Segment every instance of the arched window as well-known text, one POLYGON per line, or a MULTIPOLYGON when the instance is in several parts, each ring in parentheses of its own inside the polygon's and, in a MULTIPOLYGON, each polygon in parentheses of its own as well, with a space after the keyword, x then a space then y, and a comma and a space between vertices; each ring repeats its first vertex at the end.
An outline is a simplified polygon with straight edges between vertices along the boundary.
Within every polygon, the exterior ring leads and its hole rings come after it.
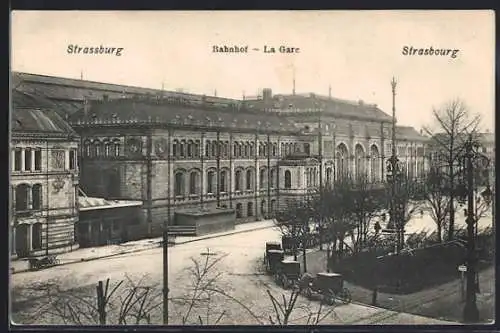
POLYGON ((304 143, 304 153, 308 155, 310 154, 310 144, 308 143, 304 143))
POLYGON ((266 169, 261 169, 259 175, 259 188, 262 189, 266 186, 267 180, 267 174, 266 169))
POLYGON ((259 149, 258 154, 261 158, 264 154, 263 151, 263 145, 261 142, 259 145, 258 151, 259 149))
POLYGON ((38 222, 38 223, 33 224, 32 229, 32 239, 31 237, 32 245, 32 249, 34 250, 38 250, 42 249, 42 224, 38 222))
POLYGON ((238 156, 241 157, 243 156, 243 143, 239 143, 238 146, 238 156))
POLYGON ((286 155, 285 148, 285 147, 284 143, 281 143, 281 155, 286 155))
POLYGON ((229 142, 227 141, 225 141, 223 145, 223 155, 224 157, 228 157, 229 155, 229 142))
POLYGON ((348 151, 346 145, 342 143, 338 145, 337 150, 336 156, 337 172, 337 179, 341 179, 347 177, 348 173, 348 151))
POLYGON ((288 170, 286 170, 284 174, 285 185, 283 186, 287 189, 290 189, 291 187, 291 172, 288 170))
POLYGON ((114 156, 120 156, 120 143, 119 141, 115 141, 114 144, 114 156))
POLYGON ((247 190, 251 190, 252 188, 252 170, 247 170, 246 173, 246 188, 247 190))
POLYGON ((247 141, 244 146, 244 156, 247 157, 249 156, 249 144, 247 141))
POLYGON ((273 143, 272 146, 272 155, 273 157, 277 156, 277 149, 278 147, 276 143, 273 143))
POLYGON ((328 167, 330 168, 327 168, 326 173, 326 182, 327 184, 331 184, 332 180, 332 168, 328 167))
POLYGON ((255 155, 254 148, 254 144, 255 143, 251 142, 249 148, 249 153, 250 157, 254 157, 255 155))
POLYGON ((91 145, 89 141, 85 141, 84 144, 84 152, 85 156, 91 156, 92 152, 91 151, 91 145))
POLYGON ((176 196, 183 196, 185 192, 184 189, 184 176, 183 172, 180 171, 175 173, 175 183, 174 192, 176 196))
POLYGON ((263 200, 261 202, 261 214, 265 215, 263 214, 265 214, 267 209, 266 208, 266 202, 267 201, 263 200))
POLYGON ((242 176, 242 172, 241 170, 237 170, 236 172, 235 170, 235 189, 236 191, 240 191, 241 189, 242 176))
POLYGON ((237 203, 236 206, 236 218, 241 218, 242 216, 242 205, 241 203, 237 203))
POLYGON ((210 193, 214 193, 215 176, 215 172, 213 171, 208 171, 207 174, 207 193, 212 194, 210 193))
POLYGON ((225 170, 221 170, 220 175, 220 192, 227 192, 227 171, 225 170))
POLYGON ((359 144, 357 144, 355 148, 355 165, 356 179, 359 180, 365 175, 365 155, 364 148, 359 144))
POLYGON ((15 191, 15 195, 16 201, 15 203, 16 211, 24 211, 28 210, 29 193, 30 189, 28 185, 26 184, 21 184, 16 187, 15 191))
POLYGON ((109 142, 105 142, 104 145, 104 155, 105 157, 109 157, 112 156, 112 144, 109 142))
POLYGON ((253 216, 253 202, 248 202, 247 205, 247 216, 249 217, 253 216))
POLYGON ((235 142, 233 144, 233 157, 238 157, 238 144, 239 143, 235 142))
POLYGON ((178 140, 174 140, 173 143, 172 149, 172 153, 173 157, 177 157, 179 153, 179 144, 178 140))
POLYGON ((187 156, 190 158, 194 157, 193 156, 193 146, 194 144, 192 140, 189 140, 187 144, 187 156))
POLYGON ((198 192, 198 179, 199 177, 198 172, 194 171, 193 170, 190 174, 190 186, 189 184, 190 192, 188 192, 192 195, 197 194, 198 192))
POLYGON ((216 141, 212 141, 211 146, 211 156, 214 157, 216 156, 217 152, 217 143, 216 141))
POLYGON ((210 141, 208 141, 206 142, 205 151, 205 156, 208 157, 210 156, 210 149, 211 145, 210 141))
POLYGON ((269 178, 270 184, 270 188, 274 188, 275 186, 275 177, 276 173, 275 169, 271 169, 270 172, 269 178))
POLYGON ((370 154, 371 160, 371 180, 372 182, 376 182, 380 181, 381 170, 380 167, 381 163, 380 162, 380 158, 378 148, 376 145, 372 145, 370 154))
POLYGON ((184 157, 186 156, 185 152, 186 154, 185 148, 186 150, 186 144, 184 140, 182 140, 179 145, 179 155, 180 157, 184 157))
POLYGON ((194 144, 193 151, 194 149, 193 154, 194 157, 199 157, 200 155, 200 141, 198 140, 196 140, 194 144))
POLYGON ((40 184, 34 184, 32 188, 32 206, 34 210, 40 210, 42 205, 42 185, 40 184))

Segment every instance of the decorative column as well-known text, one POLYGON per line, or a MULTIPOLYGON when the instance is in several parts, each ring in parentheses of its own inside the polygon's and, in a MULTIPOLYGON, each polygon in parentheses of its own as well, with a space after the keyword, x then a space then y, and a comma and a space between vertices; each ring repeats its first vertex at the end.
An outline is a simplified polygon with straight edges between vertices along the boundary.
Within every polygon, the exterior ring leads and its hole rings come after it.
POLYGON ((22 148, 21 151, 21 171, 25 171, 26 170, 25 167, 25 148, 22 148))
MULTIPOLYGON (((70 156, 69 151, 65 150, 64 152, 65 166, 64 170, 69 170, 70 168, 70 156)), ((33 160, 32 158, 32 162, 33 164, 33 160)))
POLYGON ((11 167, 12 169, 10 170, 14 171, 15 169, 15 150, 12 150, 11 153, 11 167))
POLYGON ((35 149, 31 149, 30 154, 31 152, 31 166, 30 166, 32 171, 36 170, 35 169, 35 149))
POLYGON ((30 253, 33 249, 32 246, 32 240, 33 234, 32 236, 33 229, 33 225, 31 224, 27 224, 27 247, 30 253))

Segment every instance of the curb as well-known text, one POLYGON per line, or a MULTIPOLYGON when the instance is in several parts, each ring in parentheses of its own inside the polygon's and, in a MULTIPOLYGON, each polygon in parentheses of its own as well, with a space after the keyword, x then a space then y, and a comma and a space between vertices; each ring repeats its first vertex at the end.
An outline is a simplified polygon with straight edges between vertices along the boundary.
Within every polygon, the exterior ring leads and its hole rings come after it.
MULTIPOLYGON (((51 267, 59 266, 63 266, 73 264, 109 258, 117 256, 131 253, 135 253, 152 249, 157 248, 161 245, 161 241, 154 244, 156 245, 150 247, 116 253, 111 254, 97 257, 83 258, 79 260, 74 260, 52 266, 51 267)), ((266 229, 274 227, 275 226, 268 226, 264 227, 260 227, 253 229, 238 231, 233 232, 221 235, 209 235, 195 239, 178 242, 173 243, 172 246, 185 244, 198 241, 237 234, 249 232, 266 229)), ((32 271, 29 269, 22 269, 11 272, 12 275, 32 271)))
POLYGON ((200 238, 189 240, 178 242, 177 241, 173 243, 174 246, 177 245, 185 244, 202 240, 217 238, 218 237, 231 236, 231 235, 244 233, 271 228, 275 226, 268 226, 264 227, 257 227, 259 228, 245 230, 232 232, 226 234, 220 235, 209 235, 200 237, 200 238))

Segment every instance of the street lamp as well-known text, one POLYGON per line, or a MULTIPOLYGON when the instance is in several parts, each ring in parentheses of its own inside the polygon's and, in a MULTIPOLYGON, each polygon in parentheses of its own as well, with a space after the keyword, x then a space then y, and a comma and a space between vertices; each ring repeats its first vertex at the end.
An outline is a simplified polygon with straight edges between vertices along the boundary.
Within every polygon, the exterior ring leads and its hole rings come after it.
POLYGON ((397 157, 396 142, 396 132, 395 101, 397 82, 393 76, 391 82, 393 102, 392 111, 392 135, 391 139, 392 143, 392 153, 387 165, 387 181, 391 184, 390 203, 390 218, 387 229, 395 229, 397 236, 396 252, 399 253, 402 247, 404 236, 404 231, 399 219, 401 219, 400 212, 401 208, 398 198, 398 185, 401 175, 400 165, 397 157))
MULTIPOLYGON (((474 147, 474 143, 471 135, 465 144, 464 169, 464 175, 466 179, 466 184, 460 186, 462 197, 467 197, 467 215, 466 219, 467 229, 467 269, 466 276, 467 280, 466 289, 466 302, 463 313, 464 322, 471 323, 479 321, 479 313, 476 302, 476 293, 478 285, 476 270, 477 261, 476 244, 476 231, 478 221, 475 212, 474 205, 479 203, 474 197, 474 160, 478 160, 483 159, 483 166, 488 162, 486 156, 476 153, 474 147)), ((479 194, 486 204, 490 206, 492 199, 492 192, 488 184, 486 189, 479 194)))

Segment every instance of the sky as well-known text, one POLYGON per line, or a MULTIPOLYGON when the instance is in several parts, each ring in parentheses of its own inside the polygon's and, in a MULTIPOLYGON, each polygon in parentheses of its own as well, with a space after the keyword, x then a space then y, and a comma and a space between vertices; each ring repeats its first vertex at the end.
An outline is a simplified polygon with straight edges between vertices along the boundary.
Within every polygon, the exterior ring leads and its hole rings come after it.
POLYGON ((481 114, 483 130, 494 131, 494 94, 495 19, 493 11, 428 11, 272 11, 166 12, 160 11, 124 12, 56 11, 13 11, 11 18, 11 69, 17 71, 160 89, 171 90, 181 89, 187 92, 236 98, 258 94, 259 89, 271 88, 274 93, 292 94, 294 77, 296 92, 329 95, 329 86, 333 97, 376 104, 388 114, 392 108, 391 78, 396 77, 396 116, 399 124, 419 128, 433 123, 432 110, 456 98, 463 100, 473 114, 481 114), (457 56, 403 56, 404 46, 417 48, 458 49, 457 56), (123 48, 121 55, 68 54, 68 45, 83 47, 108 47, 123 48), (213 45, 249 46, 248 53, 230 54, 213 52, 213 45), (280 46, 300 48, 299 53, 284 54, 277 51, 280 46), (276 48, 277 53, 262 53, 264 46, 276 48))

